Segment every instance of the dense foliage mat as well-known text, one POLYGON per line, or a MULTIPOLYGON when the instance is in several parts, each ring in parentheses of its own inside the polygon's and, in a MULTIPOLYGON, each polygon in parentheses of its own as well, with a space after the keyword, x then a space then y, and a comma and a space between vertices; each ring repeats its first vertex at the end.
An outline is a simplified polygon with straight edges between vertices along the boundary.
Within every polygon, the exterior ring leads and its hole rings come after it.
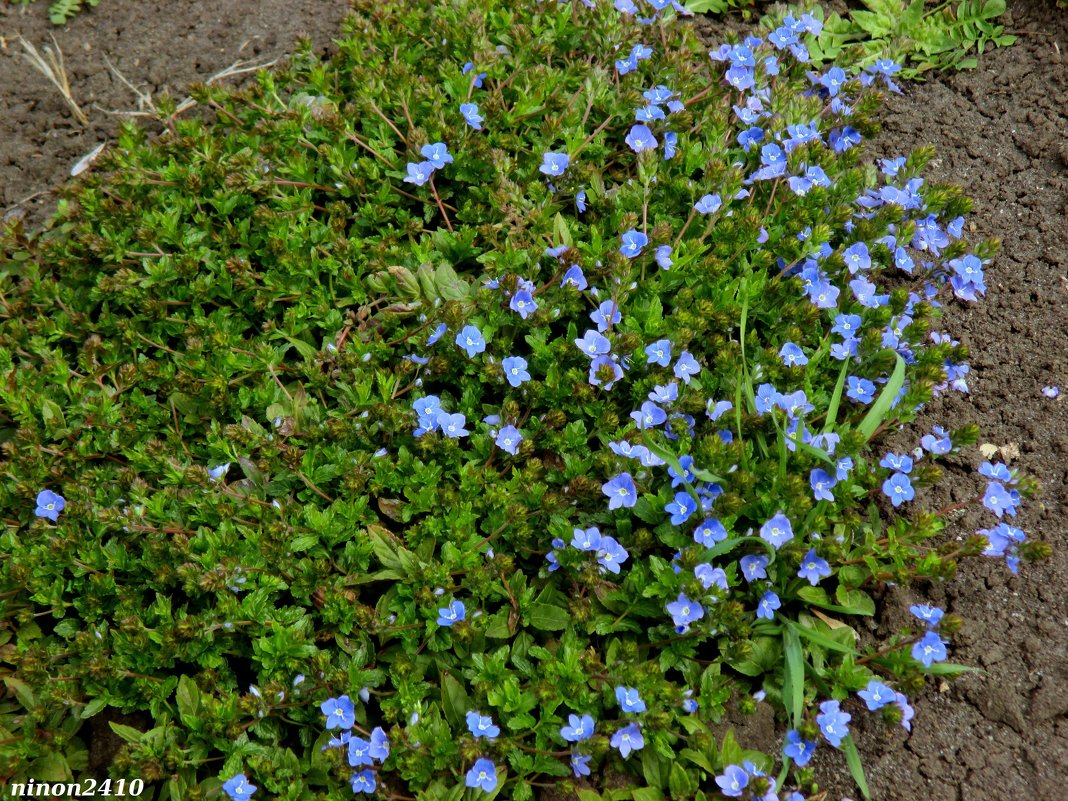
MULTIPOLYGON (((922 510, 923 490, 942 479, 937 458, 976 441, 975 428, 935 429, 912 454, 880 453, 871 443, 939 392, 966 389, 966 348, 936 330, 945 300, 977 300, 995 243, 960 239, 968 202, 957 187, 927 185, 920 175, 930 149, 872 164, 859 157, 881 87, 892 88, 896 65, 881 60, 860 71, 805 69, 819 20, 787 16, 772 33, 705 54, 682 22, 591 2, 490 11, 464 0, 444 6, 360 1, 333 58, 322 64, 306 51, 241 94, 201 86, 196 97, 216 118, 178 122, 156 143, 133 126, 67 194, 52 228, 36 236, 10 226, 0 256, 0 439, 2 443, 0 578, 3 775, 55 780, 86 770, 85 721, 103 715, 125 743, 108 774, 163 783, 158 798, 247 797, 258 787, 279 798, 342 798, 354 792, 433 799, 504 794, 522 801, 550 779, 630 770, 637 783, 606 798, 798 797, 818 787, 807 763, 819 740, 841 750, 866 794, 847 711, 875 710, 891 726, 910 725, 908 698, 929 675, 954 675, 945 649, 960 620, 918 606, 916 624, 885 642, 862 644, 849 619, 874 613, 873 587, 951 576, 962 555, 1039 556, 1047 549, 1004 521, 963 542, 937 540, 947 510, 922 510), (731 704, 743 710, 771 702, 789 729, 783 756, 745 751, 718 727, 731 704), (113 721, 116 713, 149 713, 148 731, 113 721)), ((984 506, 1010 518, 1030 483, 998 464, 985 464, 984 506)))

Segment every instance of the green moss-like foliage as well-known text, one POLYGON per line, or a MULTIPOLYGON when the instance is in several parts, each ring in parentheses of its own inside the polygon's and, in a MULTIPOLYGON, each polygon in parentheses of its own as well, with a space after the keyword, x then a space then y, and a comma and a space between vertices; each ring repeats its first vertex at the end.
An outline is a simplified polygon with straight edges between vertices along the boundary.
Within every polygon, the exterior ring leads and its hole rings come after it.
MULTIPOLYGON (((349 798, 352 769, 319 710, 324 700, 349 695, 361 730, 381 726, 393 746, 376 779, 385 798, 458 799, 476 757, 494 761, 502 797, 531 798, 533 782, 572 774, 560 729, 570 714, 593 714, 598 732, 579 746, 598 772, 627 765, 652 789, 685 799, 745 755, 770 771, 773 761, 713 736, 732 698, 745 709, 757 689, 812 740, 815 703, 859 690, 876 674, 911 693, 924 678, 908 650, 922 626, 859 658, 849 618, 872 613, 871 586, 952 574, 956 558, 983 543, 941 552, 927 542, 942 526, 936 514, 895 512, 879 491, 887 475, 867 438, 908 418, 967 356, 958 344, 931 341, 946 263, 968 250, 956 240, 911 275, 896 270, 888 235, 907 246, 921 218, 952 220, 969 208, 958 189, 914 184, 915 208, 853 202, 882 179, 850 148, 826 145, 832 131, 870 133, 878 95, 848 82, 849 118, 811 91, 803 66, 783 51, 777 76, 762 62, 767 134, 815 121, 821 138, 793 147, 783 177, 743 183, 760 166, 761 147, 742 148, 733 103, 744 102, 680 20, 641 25, 606 5, 413 3, 360 1, 333 58, 321 63, 305 50, 243 92, 198 88, 204 119, 181 119, 154 142, 133 126, 66 195, 53 226, 37 236, 9 229, 0 254, 0 612, 1 776, 86 775, 88 720, 108 720, 125 742, 105 772, 164 785, 170 799, 216 797, 221 781, 242 772, 267 798, 349 798), (650 124, 661 147, 638 155, 626 142, 644 91, 663 83, 686 107, 650 124), (625 376, 617 382, 576 346, 601 302, 616 300, 621 318, 603 331, 625 376), (866 242, 886 305, 864 309, 851 296, 843 251, 866 242), (822 249, 819 268, 844 288, 837 310, 816 307, 795 270, 822 249), (447 413, 465 415, 468 436, 420 431, 414 403, 433 394, 447 413), (618 574, 567 542, 593 526, 628 553, 618 574), (454 158, 422 186, 403 181, 423 145, 443 141, 454 158), (631 413, 674 380, 670 423, 639 431, 631 413), (835 359, 834 315, 862 314, 855 358, 835 359), (645 747, 624 763, 608 741, 626 723, 640 721, 645 747), (760 384, 804 394, 810 408, 761 409, 760 384), (684 593, 704 615, 679 634, 666 607, 684 593), (775 548, 758 531, 779 512, 792 522, 796 538, 775 548), (814 469, 845 470, 831 502, 812 497, 814 469), (796 575, 811 547, 834 572, 814 587, 796 575), (883 384, 867 406, 843 394, 847 374, 883 384), (502 731, 492 742, 468 734, 466 713, 490 715, 502 731), (57 520, 36 516, 33 499, 46 488, 66 499, 57 520), (627 472, 635 494, 611 510, 602 485, 627 472), (828 183, 798 194, 785 179, 820 164, 828 183), (620 711, 615 687, 637 688, 648 709, 641 716, 620 711), (525 358, 532 379, 512 387, 500 364, 511 355, 525 358), (465 326, 477 327, 487 346, 472 357, 454 341, 465 326), (739 557, 767 556, 767 580, 744 579, 739 557), (649 243, 635 259, 619 251, 624 232, 643 231, 649 243), (703 516, 721 521, 727 538, 694 542, 703 516), (547 177, 540 169, 546 152, 570 155, 562 176, 547 177), (642 42, 654 52, 629 72, 613 65, 642 42), (537 309, 525 317, 509 306, 527 280, 537 309), (648 362, 646 346, 670 339, 671 367, 648 362), (754 614, 768 590, 782 600, 773 620, 754 614), (466 619, 439 626, 439 610, 462 600, 466 619), (496 440, 509 423, 523 436, 514 454, 496 440), (778 352, 792 341, 808 364, 787 367, 778 352), (724 199, 718 211, 702 215, 693 205, 712 192, 724 199), (707 509, 675 525, 668 518, 691 501, 707 509), (485 120, 476 131, 458 109, 473 101, 485 120), (648 447, 645 465, 623 455, 623 442, 648 447), (677 363, 685 350, 701 370, 682 379, 677 363), (701 564, 724 571, 706 587, 694 571, 701 564), (561 284, 575 263, 591 288, 561 284), (663 158, 666 131, 677 133, 677 154, 663 158), (652 257, 664 245, 673 247, 669 270, 652 257), (734 407, 713 423, 714 401, 734 407)), ((941 475, 931 456, 910 474, 918 496, 941 475)), ((931 152, 911 155, 894 184, 916 177, 931 152)), ((955 448, 975 439, 965 428, 952 434, 955 448)))

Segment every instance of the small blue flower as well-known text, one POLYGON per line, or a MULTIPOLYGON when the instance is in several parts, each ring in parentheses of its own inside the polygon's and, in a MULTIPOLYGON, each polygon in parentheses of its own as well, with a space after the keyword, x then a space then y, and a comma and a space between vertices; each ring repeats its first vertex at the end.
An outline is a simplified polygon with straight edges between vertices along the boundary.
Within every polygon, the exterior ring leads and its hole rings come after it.
POLYGON ((686 492, 679 492, 675 494, 674 500, 665 505, 664 510, 671 515, 670 522, 674 525, 680 525, 686 521, 697 509, 697 502, 686 492))
POLYGON ((869 380, 850 375, 847 378, 847 386, 846 393, 847 397, 855 401, 866 404, 870 403, 874 400, 876 388, 875 384, 869 380))
POLYGON ((438 609, 438 615, 437 624, 440 626, 450 627, 456 622, 465 620, 466 614, 465 606, 462 601, 455 600, 447 607, 438 609))
POLYGON ((523 439, 521 432, 514 425, 508 425, 499 430, 494 443, 503 450, 513 456, 517 454, 519 444, 523 439))
POLYGON ((247 801, 258 788, 251 784, 243 773, 239 773, 227 780, 223 785, 223 789, 233 801, 247 801))
POLYGON ((706 563, 702 563, 695 566, 694 571, 694 576, 702 585, 706 590, 710 589, 714 586, 726 593, 729 589, 728 579, 723 568, 715 567, 706 563))
POLYGON ((933 434, 924 435, 921 439, 921 446, 926 450, 934 455, 944 455, 950 452, 953 446, 950 435, 940 426, 933 427, 933 434))
POLYGON ((382 762, 389 756, 390 744, 387 736, 381 727, 375 727, 372 731, 371 736, 369 753, 372 759, 382 762))
POLYGON ((476 130, 482 130, 481 123, 485 120, 480 115, 477 103, 462 103, 459 108, 461 114, 469 126, 476 130))
POLYGON ((704 616, 704 609, 700 604, 687 598, 684 594, 680 593, 676 601, 666 604, 666 611, 670 614, 675 625, 680 628, 684 629, 688 629, 690 623, 700 619, 704 616))
MULTIPOLYGON (((215 481, 220 481, 227 473, 231 464, 230 462, 223 464, 209 470, 210 477, 215 481)), ((38 506, 41 507, 40 498, 40 494, 38 497, 38 506)))
POLYGON ((611 747, 618 749, 621 755, 625 760, 634 751, 641 750, 644 746, 644 739, 639 728, 636 723, 631 723, 611 736, 610 743, 611 747))
POLYGON ((575 528, 573 531, 573 538, 570 545, 580 551, 596 551, 600 549, 601 543, 601 535, 597 527, 591 527, 586 529, 575 528))
POLYGON ((348 741, 348 759, 350 767, 357 767, 365 765, 374 765, 373 761, 370 756, 370 743, 362 738, 352 736, 348 741))
POLYGON ((350 780, 353 793, 358 794, 370 794, 376 791, 376 775, 374 770, 368 768, 357 774, 353 774, 350 780))
POLYGON ((691 376, 695 375, 700 372, 701 367, 694 358, 688 351, 683 351, 680 355, 674 367, 674 375, 688 385, 691 376))
POLYGON ((663 134, 664 148, 664 160, 670 160, 676 155, 678 142, 678 137, 676 133, 672 131, 668 131, 663 134))
POLYGON ((426 342, 426 346, 429 347, 436 343, 443 336, 447 329, 447 324, 443 322, 438 325, 426 342))
POLYGON ((530 291, 524 290, 520 290, 513 295, 510 301, 509 308, 518 313, 524 319, 537 310, 538 306, 530 291))
POLYGON ((488 793, 496 789, 498 782, 496 767, 489 759, 483 758, 479 758, 466 775, 465 783, 467 787, 475 789, 480 789, 488 793))
POLYGON ((938 607, 934 607, 927 605, 914 605, 910 607, 910 612, 918 619, 925 622, 928 628, 936 628, 944 615, 944 610, 938 607))
POLYGON ((758 605, 756 614, 758 618, 769 620, 773 619, 776 611, 781 607, 781 602, 778 596, 773 592, 769 590, 762 597, 758 605))
POLYGON ((468 430, 464 428, 466 421, 465 415, 461 413, 450 414, 443 411, 438 414, 437 421, 437 426, 446 437, 458 439, 469 434, 468 430))
POLYGON ((500 735, 500 728, 493 721, 491 717, 482 715, 476 711, 469 711, 466 716, 466 723, 470 732, 476 739, 481 737, 490 738, 494 738, 500 735))
POLYGON ((880 461, 880 465, 888 469, 905 473, 910 473, 913 467, 913 459, 907 455, 902 455, 891 453, 887 453, 880 461))
POLYGON ((672 247, 669 245, 662 245, 657 248, 654 254, 654 257, 658 265, 663 270, 669 270, 673 263, 671 258, 672 252, 672 247))
POLYGON ((630 230, 623 234, 621 238, 622 244, 619 250, 621 254, 629 258, 634 258, 639 255, 644 247, 648 244, 648 237, 644 234, 635 230, 630 230))
POLYGON ((621 686, 615 687, 615 696, 622 710, 628 713, 642 713, 646 711, 646 706, 637 689, 621 686))
POLYGON ((864 700, 869 711, 875 711, 890 703, 895 702, 895 693, 890 687, 877 680, 873 679, 868 682, 866 689, 859 691, 858 696, 864 700))
POLYGON ((635 420, 636 427, 641 430, 648 429, 659 425, 667 420, 667 416, 666 412, 654 403, 650 401, 645 401, 639 410, 633 411, 630 416, 635 420))
POLYGON ((612 300, 606 300, 601 303, 597 309, 590 313, 591 320, 597 324, 598 331, 604 332, 611 326, 621 321, 621 315, 617 303, 612 300))
POLYGON ((649 127, 643 124, 635 124, 631 129, 625 139, 626 144, 637 153, 654 149, 658 146, 658 142, 649 127))
POLYGON ((591 772, 588 764, 591 758, 589 755, 582 755, 577 753, 573 753, 570 760, 571 766, 573 771, 573 775, 577 778, 590 775, 591 772))
POLYGON ((802 559, 801 566, 798 573, 798 577, 806 579, 813 586, 817 585, 821 579, 831 575, 831 570, 827 561, 819 557, 816 553, 815 549, 810 549, 802 559))
POLYGON ((894 507, 900 506, 903 502, 912 500, 915 496, 915 492, 907 475, 903 473, 895 473, 883 483, 882 488, 883 493, 889 497, 894 507))
POLYGON ((584 213, 587 208, 587 195, 586 190, 582 189, 577 194, 575 200, 578 213, 584 213))
POLYGON ((711 547, 717 543, 726 539, 728 535, 726 528, 720 520, 713 518, 708 518, 703 521, 693 533, 693 538, 695 542, 706 547, 711 547))
POLYGON ((722 204, 721 197, 717 194, 706 194, 695 204, 694 209, 701 214, 711 214, 719 210, 722 204))
MULTIPOLYGON (((476 88, 482 88, 483 84, 483 80, 486 76, 486 73, 478 73, 473 80, 473 86, 476 88)), ((474 65, 473 62, 466 62, 462 69, 462 74, 466 75, 474 69, 474 65)))
POLYGON ((941 661, 947 658, 946 643, 935 631, 928 631, 921 640, 914 644, 911 653, 913 658, 921 662, 925 668, 929 668, 933 662, 941 661))
POLYGON ((848 723, 852 716, 840 710, 839 701, 830 700, 820 703, 821 714, 817 715, 816 721, 822 734, 829 743, 836 748, 840 746, 843 738, 848 735, 848 723))
POLYGON ((799 346, 791 342, 786 342, 779 351, 779 355, 785 365, 789 367, 799 366, 803 366, 809 362, 808 358, 799 346))
POLYGON ((486 350, 486 343, 481 333, 478 328, 472 325, 466 325, 457 335, 455 341, 458 346, 465 350, 469 358, 473 358, 476 355, 486 350))
MULTIPOLYGON (((591 329, 586 331, 583 337, 574 340, 575 345, 584 353, 592 359, 609 353, 611 349, 611 344, 609 340, 598 332, 591 329)), ((593 312, 596 314, 600 312, 593 312)))
POLYGON ((670 363, 671 359, 671 351, 672 343, 665 338, 653 343, 645 348, 645 352, 648 364, 657 364, 663 367, 667 367, 670 363))
POLYGON ((528 370, 528 362, 522 357, 514 356, 503 359, 501 363, 505 378, 512 387, 518 387, 523 383, 531 380, 531 376, 528 370))
POLYGON ((572 286, 579 290, 587 289, 588 283, 580 266, 576 264, 571 266, 565 273, 561 282, 561 287, 572 286))
POLYGON ((984 507, 993 512, 1000 518, 1006 513, 1014 517, 1020 498, 1018 490, 1007 490, 999 481, 989 481, 982 500, 984 507))
POLYGON ((763 555, 748 555, 739 559, 739 564, 744 578, 750 583, 759 579, 767 579, 766 569, 769 563, 768 557, 763 555))
POLYGON ((407 163, 407 171, 408 175, 402 180, 416 185, 421 186, 429 180, 433 172, 434 166, 430 161, 424 161, 419 163, 411 162, 407 163))
POLYGON ((569 165, 569 157, 567 153, 561 152, 546 152, 543 156, 543 162, 539 169, 543 174, 554 176, 562 175, 569 165))
POLYGON ((580 716, 572 714, 569 717, 569 723, 561 728, 561 735, 566 742, 579 742, 590 738, 594 732, 595 726, 594 718, 590 715, 586 715, 580 716))
POLYGON ((760 530, 760 537, 777 549, 793 538, 794 534, 790 520, 780 511, 770 519, 764 523, 760 530))
POLYGON ((625 472, 614 477, 602 485, 602 491, 609 499, 609 511, 624 507, 629 508, 634 507, 637 501, 637 490, 632 478, 629 473, 625 472))
POLYGON ((620 565, 629 558, 629 554, 623 546, 611 536, 601 536, 600 545, 597 551, 597 561, 599 565, 609 572, 619 575, 620 571, 620 565))
POLYGON ((420 150, 421 155, 437 169, 442 169, 448 163, 452 163, 454 160, 452 155, 447 152, 447 145, 443 142, 437 142, 437 143, 425 145, 420 150))
POLYGON ((784 748, 784 755, 793 760, 798 767, 803 767, 809 762, 817 746, 815 742, 804 740, 797 730, 789 730, 786 735, 786 745, 784 748))
POLYGON ((344 729, 351 729, 355 722, 355 712, 353 703, 347 694, 337 698, 330 698, 323 702, 320 707, 322 713, 326 718, 325 727, 329 730, 337 728, 344 729))
MULTIPOLYGON (((65 508, 65 499, 61 496, 49 490, 41 490, 36 497, 36 504, 35 515, 38 517, 47 517, 53 521, 57 521, 59 513, 65 508)), ((226 471, 224 469, 220 475, 226 471)), ((226 468, 230 467, 227 463, 226 468)))
POLYGON ((814 468, 810 474, 810 484, 813 490, 814 497, 817 501, 824 500, 834 502, 835 498, 831 490, 838 483, 838 479, 820 468, 814 468))
POLYGON ((749 780, 749 775, 744 769, 736 765, 731 764, 726 766, 723 774, 715 777, 715 780, 723 795, 729 797, 741 797, 749 780))

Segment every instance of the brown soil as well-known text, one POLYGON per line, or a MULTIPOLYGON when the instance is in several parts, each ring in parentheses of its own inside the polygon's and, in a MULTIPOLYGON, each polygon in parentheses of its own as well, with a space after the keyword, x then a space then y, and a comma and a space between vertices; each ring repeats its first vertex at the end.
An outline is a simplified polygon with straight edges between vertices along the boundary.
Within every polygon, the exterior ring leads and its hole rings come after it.
POLYGON ((320 51, 328 47, 349 4, 342 0, 103 0, 98 7, 75 17, 66 27, 56 28, 48 20, 46 0, 25 7, 1 1, 0 8, 0 216, 27 213, 29 222, 41 221, 53 205, 47 191, 68 177, 75 163, 100 143, 113 138, 123 118, 112 111, 138 111, 138 96, 109 70, 108 61, 137 89, 157 99, 168 92, 177 102, 186 97, 188 84, 206 79, 239 61, 261 64, 285 55, 298 35, 307 33, 320 51), (20 34, 42 53, 53 34, 61 50, 74 99, 89 118, 89 126, 81 126, 57 90, 23 56, 20 34))
MULTIPOLYGON (((885 635, 904 621, 909 603, 927 601, 942 605, 967 621, 950 652, 954 662, 983 667, 984 672, 930 688, 916 699, 912 735, 869 725, 863 707, 850 707, 873 795, 877 801, 972 801, 1063 801, 1068 773, 1068 449, 1068 15, 1049 0, 1011 0, 1007 27, 1024 32, 1016 46, 984 55, 978 70, 934 78, 890 98, 883 114, 884 132, 868 151, 874 156, 893 156, 930 142, 940 154, 925 173, 931 181, 963 184, 974 201, 972 238, 1000 237, 1004 250, 988 270, 988 297, 978 304, 949 303, 942 327, 972 348, 971 395, 938 399, 899 441, 911 445, 933 425, 980 424, 983 442, 1018 446, 1019 456, 1004 460, 1043 482, 1042 496, 1025 504, 1014 523, 1055 546, 1054 558, 1011 575, 1000 561, 985 558, 963 563, 955 581, 910 594, 896 589, 884 598, 875 631, 885 635), (1061 385, 1065 395, 1054 401, 1040 395, 1045 385, 1061 385)), ((76 160, 113 135, 120 119, 104 110, 136 110, 137 97, 108 71, 105 54, 130 82, 157 98, 165 91, 180 99, 188 82, 204 79, 242 58, 263 62, 283 55, 299 32, 309 32, 319 49, 327 47, 347 4, 342 0, 213 0, 104 0, 96 10, 78 17, 66 28, 52 29, 40 2, 27 10, 0 2, 0 213, 29 212, 37 221, 51 202, 47 191, 65 178, 76 160), (91 117, 88 128, 81 128, 54 89, 21 58, 16 32, 41 47, 53 30, 65 56, 74 96, 91 117)), ((980 458, 958 459, 951 488, 917 500, 930 509, 964 498, 979 485, 970 471, 980 458)), ((824 745, 819 752, 818 767, 832 798, 856 794, 841 759, 824 745)), ((753 719, 743 743, 774 744, 777 725, 767 716, 753 719)), ((955 520, 946 536, 966 535, 995 521, 980 509, 955 520)), ((721 41, 723 27, 706 27, 710 45, 721 41)))

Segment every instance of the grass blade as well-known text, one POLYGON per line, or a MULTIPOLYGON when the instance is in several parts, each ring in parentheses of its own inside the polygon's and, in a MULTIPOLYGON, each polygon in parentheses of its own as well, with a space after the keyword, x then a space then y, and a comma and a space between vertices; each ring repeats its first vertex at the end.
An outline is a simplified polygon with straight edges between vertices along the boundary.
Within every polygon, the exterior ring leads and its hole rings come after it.
POLYGON ((868 412, 859 424, 858 429, 867 439, 871 438, 876 430, 886 417, 904 382, 905 374, 905 363, 900 354, 895 352, 896 365, 888 382, 868 412))

